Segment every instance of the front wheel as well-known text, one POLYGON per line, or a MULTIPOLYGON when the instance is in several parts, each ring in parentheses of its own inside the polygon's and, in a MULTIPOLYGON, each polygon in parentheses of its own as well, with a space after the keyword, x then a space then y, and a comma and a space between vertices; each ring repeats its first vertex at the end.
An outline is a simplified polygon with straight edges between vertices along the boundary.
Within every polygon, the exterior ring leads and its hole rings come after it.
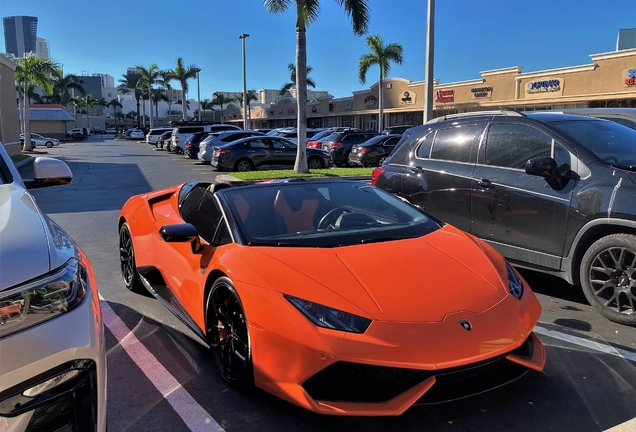
POLYGON ((386 160, 388 158, 385 156, 381 156, 378 158, 377 165, 378 167, 382 166, 386 160))
POLYGON ((53 143, 49 141, 47 142, 45 143, 47 144, 45 144, 47 148, 51 148, 53 147, 53 143))
POLYGON ((248 159, 241 159, 235 163, 235 171, 242 172, 248 172, 253 170, 254 166, 252 162, 248 159))
POLYGON ((580 279, 584 294, 592 306, 602 315, 609 320, 626 325, 636 326, 636 236, 629 234, 613 234, 603 237, 592 244, 586 252, 581 262, 580 279))
POLYGON ((139 279, 139 276, 136 268, 136 264, 132 238, 128 224, 125 223, 121 225, 119 237, 120 261, 120 268, 122 277, 125 285, 128 290, 138 293, 142 292, 144 288, 139 279))
POLYGON ((221 376, 228 384, 238 387, 247 388, 253 386, 253 368, 247 319, 237 292, 231 280, 226 277, 220 277, 213 285, 208 296, 206 305, 207 317, 207 334, 215 366, 221 376))
POLYGON ((322 159, 319 157, 313 157, 308 160, 308 165, 309 169, 314 169, 312 170, 320 169, 324 168, 324 164, 322 159))

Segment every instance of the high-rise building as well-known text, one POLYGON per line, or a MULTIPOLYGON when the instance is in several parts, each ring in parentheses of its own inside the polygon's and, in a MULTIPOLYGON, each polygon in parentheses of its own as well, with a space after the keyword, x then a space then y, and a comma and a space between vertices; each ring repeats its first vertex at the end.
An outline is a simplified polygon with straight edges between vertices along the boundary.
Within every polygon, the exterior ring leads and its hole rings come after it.
POLYGON ((35 54, 39 57, 46 58, 50 58, 50 55, 49 44, 48 40, 38 37, 37 36, 36 43, 36 47, 35 54))
POLYGON ((114 81, 114 77, 108 74, 95 73, 91 74, 95 77, 100 77, 101 81, 101 87, 104 88, 110 88, 115 87, 114 81))
POLYGON ((38 18, 29 16, 12 16, 3 18, 3 22, 5 45, 5 52, 13 55, 17 57, 21 57, 30 52, 36 53, 37 37, 37 28, 38 18))
POLYGON ((636 28, 631 28, 629 29, 619 29, 617 44, 616 51, 636 48, 636 28))

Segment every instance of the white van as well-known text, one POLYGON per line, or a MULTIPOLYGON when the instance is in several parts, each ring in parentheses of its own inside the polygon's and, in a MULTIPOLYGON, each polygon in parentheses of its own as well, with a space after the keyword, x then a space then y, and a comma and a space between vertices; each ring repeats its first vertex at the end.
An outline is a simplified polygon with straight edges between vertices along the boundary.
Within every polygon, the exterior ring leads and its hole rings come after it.
POLYGON ((172 130, 173 128, 169 126, 165 126, 161 127, 155 128, 149 130, 149 131, 146 135, 146 141, 147 143, 156 145, 158 140, 159 136, 165 132, 172 130))

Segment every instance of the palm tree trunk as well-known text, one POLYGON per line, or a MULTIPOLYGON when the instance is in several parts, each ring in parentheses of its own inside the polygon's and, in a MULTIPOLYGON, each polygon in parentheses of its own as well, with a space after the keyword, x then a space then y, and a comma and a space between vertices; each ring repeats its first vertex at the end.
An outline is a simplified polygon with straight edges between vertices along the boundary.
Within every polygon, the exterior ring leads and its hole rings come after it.
POLYGON ((137 128, 141 127, 140 126, 140 103, 139 98, 136 97, 137 113, 137 128))
POLYGON ((182 119, 185 123, 187 116, 187 111, 186 98, 185 87, 185 83, 182 83, 182 119))
POLYGON ((149 102, 148 105, 149 113, 150 117, 149 122, 149 129, 152 129, 153 127, 153 122, 152 103, 152 97, 151 88, 149 85, 148 87, 149 102))
POLYGON ((306 33, 304 15, 299 5, 298 9, 297 24, 296 74, 297 98, 297 153, 294 168, 294 173, 309 173, 307 160, 306 143, 306 110, 307 88, 306 33))
POLYGON ((28 83, 25 80, 24 87, 25 88, 24 99, 24 150, 29 151, 33 150, 31 143, 30 125, 29 114, 29 100, 28 91, 26 91, 28 83))
POLYGON ((384 121, 383 112, 383 88, 384 90, 383 81, 383 74, 380 66, 379 90, 378 95, 379 112, 378 127, 378 132, 380 132, 381 133, 384 129, 383 125, 384 121))

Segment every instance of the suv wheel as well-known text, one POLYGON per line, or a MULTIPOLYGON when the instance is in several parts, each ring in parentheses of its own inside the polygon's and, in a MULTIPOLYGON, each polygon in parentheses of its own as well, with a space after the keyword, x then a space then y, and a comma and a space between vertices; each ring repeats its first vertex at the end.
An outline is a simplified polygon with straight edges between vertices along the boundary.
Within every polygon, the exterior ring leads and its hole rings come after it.
POLYGON ((628 234, 613 234, 603 237, 592 244, 585 254, 581 263, 580 278, 584 294, 590 303, 598 312, 611 321, 627 325, 636 326, 636 236, 628 234))

